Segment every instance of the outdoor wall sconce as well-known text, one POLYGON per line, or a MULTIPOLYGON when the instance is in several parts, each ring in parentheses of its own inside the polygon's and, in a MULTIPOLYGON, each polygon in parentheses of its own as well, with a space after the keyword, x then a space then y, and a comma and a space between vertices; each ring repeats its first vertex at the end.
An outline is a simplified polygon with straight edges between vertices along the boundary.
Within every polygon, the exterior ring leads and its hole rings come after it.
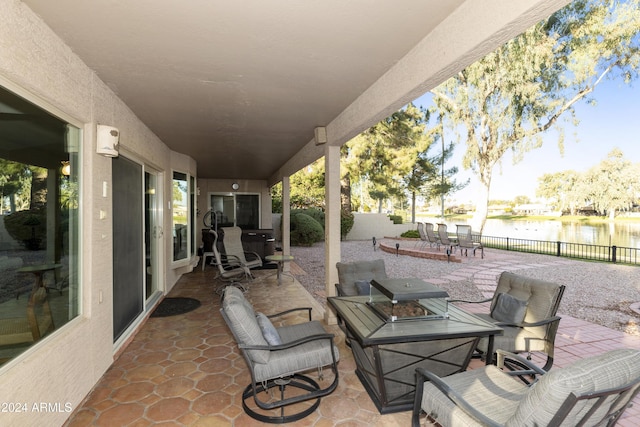
POLYGON ((61 172, 63 176, 67 177, 70 175, 71 169, 69 161, 63 161, 65 160, 61 161, 62 166, 61 168, 61 172))
POLYGON ((97 146, 96 150, 98 154, 107 157, 118 157, 119 133, 118 128, 97 124, 97 136, 96 138, 97 146))
POLYGON ((236 182, 234 182, 231 186, 234 191, 237 191, 239 188, 239 184, 236 182))

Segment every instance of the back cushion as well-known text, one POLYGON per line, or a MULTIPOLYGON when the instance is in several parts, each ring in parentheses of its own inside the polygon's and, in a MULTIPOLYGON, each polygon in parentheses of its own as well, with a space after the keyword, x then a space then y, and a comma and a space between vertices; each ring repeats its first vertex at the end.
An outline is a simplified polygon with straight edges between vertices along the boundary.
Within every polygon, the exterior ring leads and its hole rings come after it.
POLYGON ((520 300, 507 293, 501 293, 497 295, 496 303, 491 313, 491 317, 497 321, 512 324, 520 324, 524 319, 529 301, 520 300))
POLYGON ((336 265, 338 272, 339 283, 344 286, 355 286, 355 282, 361 280, 371 281, 373 279, 386 279, 387 275, 385 269, 384 260, 380 259, 375 260, 370 260, 358 261, 347 263, 338 262, 336 265))
MULTIPOLYGON (((528 323, 532 323, 546 319, 555 315, 557 310, 554 304, 557 295, 560 291, 561 286, 557 284, 514 274, 509 272, 503 272, 500 276, 495 294, 506 293, 521 301, 527 301, 528 304, 524 321, 528 323)), ((491 309, 493 312, 496 302, 496 298, 494 298, 491 309)))
MULTIPOLYGON (((508 421, 507 426, 541 425, 547 425, 571 392, 581 394, 623 386, 640 377, 640 351, 632 349, 617 349, 601 355, 582 359, 565 368, 556 368, 541 377, 539 381, 533 385, 527 395, 520 403, 513 417, 508 421)), ((578 403, 562 425, 574 425, 591 407, 596 400, 586 400, 578 403)), ((594 416, 587 425, 595 425, 609 409, 609 405, 605 404, 600 410, 599 417, 594 416)))
MULTIPOLYGON (((233 286, 228 286, 225 290, 223 305, 223 309, 229 321, 229 326, 232 330, 235 337, 239 340, 238 344, 257 345, 268 346, 257 321, 255 312, 240 290, 233 286)), ((248 355, 254 362, 264 364, 269 361, 270 352, 267 350, 248 350, 248 355)))

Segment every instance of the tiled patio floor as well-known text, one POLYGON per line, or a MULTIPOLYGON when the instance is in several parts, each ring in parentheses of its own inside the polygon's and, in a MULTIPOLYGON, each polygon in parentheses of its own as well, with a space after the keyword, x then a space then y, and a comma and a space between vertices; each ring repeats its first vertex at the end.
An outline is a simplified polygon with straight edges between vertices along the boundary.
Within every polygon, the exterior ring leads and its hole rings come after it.
MULTIPOLYGON (((241 392, 250 380, 244 360, 239 354, 234 341, 219 313, 220 298, 214 291, 219 282, 213 280, 214 268, 207 268, 204 273, 199 269, 182 277, 169 296, 197 297, 202 304, 198 309, 183 315, 161 318, 150 318, 100 381, 81 407, 77 408, 65 425, 72 427, 81 426, 244 426, 264 425, 244 414, 241 405, 241 392)), ((354 373, 355 363, 338 327, 326 326, 336 335, 341 357, 339 364, 340 384, 333 394, 323 399, 317 411, 294 425, 323 427, 336 426, 410 426, 410 412, 380 415, 354 373)), ((563 315, 558 335, 555 367, 562 367, 577 359, 619 347, 640 348, 640 337, 628 335, 563 315)), ((314 306, 314 319, 323 319, 322 308, 297 281, 285 279, 280 286, 268 270, 257 272, 258 277, 249 287, 247 296, 256 310, 269 314, 293 307, 314 306)), ((628 409, 618 425, 630 427, 640 425, 640 397, 633 408, 628 409)))

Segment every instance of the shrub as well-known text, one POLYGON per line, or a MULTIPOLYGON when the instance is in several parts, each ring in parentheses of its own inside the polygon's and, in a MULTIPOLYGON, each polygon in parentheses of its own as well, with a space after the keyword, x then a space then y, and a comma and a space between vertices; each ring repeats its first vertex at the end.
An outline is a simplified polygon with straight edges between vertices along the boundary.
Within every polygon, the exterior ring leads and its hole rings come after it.
POLYGON ((324 231, 325 223, 325 214, 322 210, 315 208, 309 208, 302 212, 308 215, 314 219, 322 226, 322 227, 324 231))
POLYGON ((403 223, 403 219, 402 216, 398 215, 389 215, 389 217, 393 222, 395 224, 401 224, 403 223))
POLYGON ((24 247, 30 250, 39 250, 46 242, 46 209, 42 208, 32 210, 18 211, 10 214, 4 217, 5 227, 13 239, 22 243, 24 247))
POLYGON ((324 231, 322 225, 311 216, 304 213, 298 213, 291 216, 291 233, 290 237, 292 246, 310 246, 317 242, 324 240, 324 231))
POLYGON ((401 237, 410 238, 419 238, 420 236, 418 231, 416 230, 408 230, 401 234, 401 237))
POLYGON ((354 216, 352 212, 348 212, 344 210, 341 210, 341 238, 344 239, 352 228, 354 224, 354 216))
POLYGON ((306 208, 304 209, 292 209, 290 212, 290 217, 293 219, 294 216, 301 213, 309 216, 316 220, 324 229, 325 219, 325 215, 323 211, 319 209, 315 208, 306 208))

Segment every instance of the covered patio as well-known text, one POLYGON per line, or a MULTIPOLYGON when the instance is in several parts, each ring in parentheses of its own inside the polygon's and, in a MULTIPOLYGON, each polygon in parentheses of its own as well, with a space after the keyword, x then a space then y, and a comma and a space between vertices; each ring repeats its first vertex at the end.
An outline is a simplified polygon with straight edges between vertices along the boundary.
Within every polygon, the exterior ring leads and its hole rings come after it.
MULTIPOLYGON (((203 303, 198 309, 183 315, 149 319, 126 347, 80 407, 76 409, 67 422, 66 426, 135 426, 154 425, 160 423, 191 426, 219 426, 224 425, 247 426, 261 424, 244 414, 241 404, 241 392, 250 380, 247 368, 220 314, 220 296, 214 291, 224 283, 214 279, 214 268, 208 268, 203 273, 200 268, 182 277, 169 296, 194 297, 203 303)), ((354 373, 355 365, 350 349, 346 347, 343 334, 337 325, 324 326, 336 335, 340 351, 339 373, 341 382, 333 394, 323 399, 318 410, 310 416, 300 421, 295 425, 334 426, 340 425, 361 426, 406 426, 410 424, 410 412, 381 415, 354 373)), ((640 338, 561 314, 562 318, 556 342, 556 359, 554 369, 563 367, 577 359, 622 347, 640 348, 640 338)), ((258 271, 256 280, 250 284, 246 296, 258 312, 271 313, 294 307, 312 306, 314 319, 322 320, 324 309, 298 281, 284 281, 280 286, 270 271, 258 271)), ((636 405, 627 410, 618 425, 631 427, 640 424, 640 398, 636 398, 636 405)), ((494 258, 487 262, 487 269, 495 269, 498 262, 494 258)), ((295 275, 306 274, 293 262, 292 271, 295 275)), ((480 361, 473 359, 471 367, 479 366, 480 361)), ((460 275, 467 268, 461 263, 460 275)))

